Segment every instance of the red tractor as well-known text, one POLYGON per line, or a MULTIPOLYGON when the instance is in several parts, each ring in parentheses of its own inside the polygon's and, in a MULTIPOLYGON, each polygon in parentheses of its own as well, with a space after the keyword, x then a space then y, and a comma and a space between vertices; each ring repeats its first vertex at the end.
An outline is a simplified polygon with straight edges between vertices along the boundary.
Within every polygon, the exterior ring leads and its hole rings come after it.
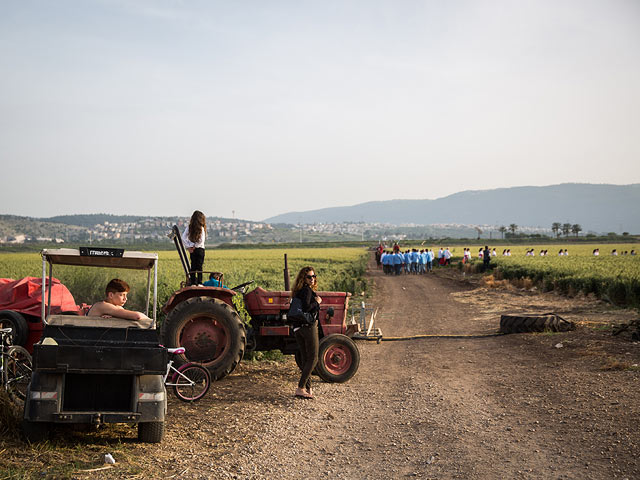
MULTIPOLYGON (((300 362, 297 344, 287 318, 290 302, 289 280, 285 257, 285 291, 266 291, 259 287, 247 293, 246 288, 254 282, 248 282, 233 288, 191 285, 189 277, 190 266, 178 227, 174 226, 170 235, 178 251, 185 274, 185 280, 162 308, 166 316, 163 328, 163 339, 166 346, 173 347, 185 347, 187 353, 183 357, 183 361, 196 361, 206 366, 214 379, 220 379, 231 373, 242 359, 245 351, 265 351, 277 349, 284 354, 294 354, 299 366, 300 362), (239 293, 243 294, 245 307, 250 317, 245 325, 231 300, 239 293)), ((359 367, 360 355, 354 342, 346 333, 353 333, 346 323, 348 303, 351 294, 343 292, 318 292, 322 299, 318 327, 320 339, 319 358, 316 373, 326 382, 344 382, 353 377, 359 367)))

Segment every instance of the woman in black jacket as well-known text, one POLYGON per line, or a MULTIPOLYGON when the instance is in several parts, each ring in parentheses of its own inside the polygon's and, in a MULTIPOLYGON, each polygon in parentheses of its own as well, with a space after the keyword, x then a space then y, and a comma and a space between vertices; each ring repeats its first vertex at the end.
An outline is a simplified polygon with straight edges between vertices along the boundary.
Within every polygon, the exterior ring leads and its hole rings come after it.
POLYGON ((302 362, 302 371, 298 386, 295 392, 295 397, 306 398, 313 398, 311 386, 311 375, 318 361, 318 352, 319 344, 317 323, 320 306, 322 299, 316 294, 317 286, 317 279, 313 267, 308 266, 301 269, 296 278, 292 291, 292 297, 296 297, 300 299, 302 304, 302 311, 311 314, 315 320, 312 324, 295 326, 294 333, 301 354, 302 362))

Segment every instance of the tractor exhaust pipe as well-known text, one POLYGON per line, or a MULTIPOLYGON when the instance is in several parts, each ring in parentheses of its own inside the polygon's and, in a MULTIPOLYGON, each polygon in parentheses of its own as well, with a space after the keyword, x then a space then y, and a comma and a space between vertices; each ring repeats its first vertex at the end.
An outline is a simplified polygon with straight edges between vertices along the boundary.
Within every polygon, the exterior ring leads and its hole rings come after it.
POLYGON ((289 274, 288 263, 287 255, 285 252, 284 257, 284 285, 285 291, 290 291, 290 278, 289 274))

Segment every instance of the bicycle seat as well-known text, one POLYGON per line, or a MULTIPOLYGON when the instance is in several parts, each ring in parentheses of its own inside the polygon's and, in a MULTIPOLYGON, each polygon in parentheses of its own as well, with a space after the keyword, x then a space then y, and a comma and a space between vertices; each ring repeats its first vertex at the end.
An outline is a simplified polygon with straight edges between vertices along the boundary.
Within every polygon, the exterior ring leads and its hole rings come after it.
POLYGON ((186 350, 185 349, 184 347, 178 347, 176 348, 169 348, 167 349, 168 353, 173 354, 184 354, 186 350))

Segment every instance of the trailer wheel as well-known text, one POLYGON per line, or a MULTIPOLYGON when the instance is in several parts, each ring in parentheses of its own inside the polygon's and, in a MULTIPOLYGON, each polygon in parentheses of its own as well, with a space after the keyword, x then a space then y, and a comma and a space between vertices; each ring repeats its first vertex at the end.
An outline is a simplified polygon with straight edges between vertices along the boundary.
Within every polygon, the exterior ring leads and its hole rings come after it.
POLYGON ((243 357, 246 344, 246 333, 241 319, 236 311, 226 303, 218 299, 209 297, 195 297, 186 300, 175 307, 168 316, 165 323, 164 341, 168 347, 183 347, 187 350, 184 355, 179 356, 182 362, 196 362, 201 364, 210 371, 212 382, 231 374, 243 357))
POLYGON ((0 328, 12 328, 12 334, 13 344, 23 346, 26 344, 29 332, 27 323, 24 317, 20 313, 10 310, 0 311, 0 328))
POLYGON ((34 422, 27 420, 22 420, 22 430, 24 437, 28 443, 37 443, 42 442, 47 440, 49 435, 49 422, 34 422))
POLYGON ((360 359, 359 351, 353 340, 346 336, 341 334, 332 334, 321 338, 319 348, 319 360, 316 369, 318 374, 324 381, 334 383, 342 383, 352 378, 358 370, 360 359))
POLYGON ((138 440, 145 443, 159 443, 162 441, 164 434, 164 421, 159 422, 147 422, 138 424, 138 440))

